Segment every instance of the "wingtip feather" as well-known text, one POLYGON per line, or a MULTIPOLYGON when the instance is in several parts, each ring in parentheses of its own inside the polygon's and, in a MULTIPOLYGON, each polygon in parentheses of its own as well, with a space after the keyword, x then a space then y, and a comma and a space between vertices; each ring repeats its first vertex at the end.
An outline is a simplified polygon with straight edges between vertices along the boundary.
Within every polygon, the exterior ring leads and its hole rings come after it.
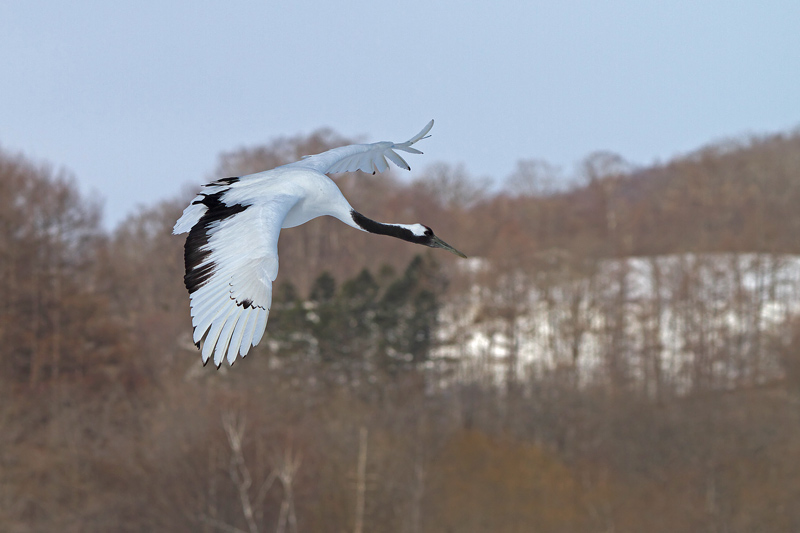
POLYGON ((260 309, 258 315, 253 334, 253 338, 252 345, 254 346, 258 345, 262 338, 265 332, 266 326, 268 320, 269 310, 267 309, 260 309))
POLYGON ((434 120, 432 118, 429 123, 427 123, 425 127, 416 135, 404 143, 403 144, 411 145, 415 143, 424 138, 427 134, 432 128, 434 124, 434 120))

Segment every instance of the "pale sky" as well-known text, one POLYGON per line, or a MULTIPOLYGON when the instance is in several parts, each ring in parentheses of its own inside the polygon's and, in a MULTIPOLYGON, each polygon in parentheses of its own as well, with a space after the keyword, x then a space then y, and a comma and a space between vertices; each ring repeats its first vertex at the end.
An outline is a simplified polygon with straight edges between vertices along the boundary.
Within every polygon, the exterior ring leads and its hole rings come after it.
POLYGON ((463 163, 470 174, 504 180, 521 158, 542 158, 567 170, 593 150, 610 150, 639 165, 662 161, 714 141, 747 134, 786 131, 800 126, 800 3, 796 1, 504 1, 480 2, 415 0, 335 2, 309 1, 81 1, 3 0, 0 9, 0 147, 75 173, 83 191, 104 197, 106 226, 113 227, 136 207, 177 195, 184 186, 210 179, 220 152, 267 142, 276 137, 307 134, 322 126, 364 141, 404 141, 434 118, 433 136, 419 145, 425 154, 408 161, 417 172, 433 162, 463 163))

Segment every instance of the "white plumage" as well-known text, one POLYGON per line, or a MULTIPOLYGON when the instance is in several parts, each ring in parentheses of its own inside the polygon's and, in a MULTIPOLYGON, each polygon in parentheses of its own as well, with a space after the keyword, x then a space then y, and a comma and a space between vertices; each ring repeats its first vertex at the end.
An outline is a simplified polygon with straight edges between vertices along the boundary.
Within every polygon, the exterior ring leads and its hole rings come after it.
POLYGON ((277 244, 281 228, 293 227, 323 215, 332 216, 359 230, 388 235, 428 246, 444 248, 458 255, 463 255, 436 237, 428 227, 423 225, 384 224, 370 220, 353 209, 335 184, 326 174, 354 171, 381 172, 389 168, 388 161, 410 171, 409 165, 396 151, 422 154, 411 146, 425 137, 434 124, 431 120, 420 133, 403 143, 382 142, 341 147, 266 171, 238 178, 225 178, 207 185, 185 210, 173 229, 174 234, 189 233, 185 244, 186 286, 190 294, 194 343, 201 345, 204 365, 212 357, 218 367, 224 358, 232 365, 238 355, 245 356, 251 347, 258 344, 264 333, 272 300, 272 283, 278 274, 278 257, 277 244))

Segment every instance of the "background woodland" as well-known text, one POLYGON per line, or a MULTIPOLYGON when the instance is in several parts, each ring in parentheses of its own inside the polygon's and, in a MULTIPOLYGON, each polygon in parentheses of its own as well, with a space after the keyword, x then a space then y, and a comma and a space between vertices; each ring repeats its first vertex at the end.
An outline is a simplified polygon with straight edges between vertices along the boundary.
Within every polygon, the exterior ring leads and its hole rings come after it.
MULTIPOLYGON (((138 210, 114 231, 102 229, 100 204, 80 194, 75 177, 12 153, 0 154, 0 531, 178 531, 617 532, 778 532, 800 530, 800 142, 798 132, 713 144, 668 162, 639 169, 606 152, 588 155, 571 177, 540 160, 522 160, 500 188, 456 165, 434 164, 412 183, 398 175, 341 175, 335 179, 353 206, 369 217, 388 222, 423 223, 472 259, 466 260, 392 239, 357 232, 330 218, 282 232, 274 304, 263 342, 232 367, 203 367, 191 337, 188 297, 183 286, 183 239, 170 231, 192 193, 138 210)), ((214 178, 258 171, 348 142, 330 130, 221 154, 214 178)))

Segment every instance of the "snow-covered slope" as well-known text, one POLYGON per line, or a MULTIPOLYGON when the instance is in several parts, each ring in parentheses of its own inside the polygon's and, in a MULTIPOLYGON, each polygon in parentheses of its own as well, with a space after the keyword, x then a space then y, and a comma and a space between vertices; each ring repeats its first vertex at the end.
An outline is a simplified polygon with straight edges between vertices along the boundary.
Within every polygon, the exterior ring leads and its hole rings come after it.
POLYGON ((485 260, 474 260, 464 266, 464 275, 474 278, 472 288, 443 310, 437 355, 476 358, 498 366, 498 375, 504 375, 510 363, 516 365, 516 372, 575 367, 584 381, 600 377, 649 381, 669 380, 680 390, 700 381, 707 385, 724 387, 741 382, 757 382, 780 376, 781 368, 775 343, 786 342, 791 318, 800 311, 800 256, 761 254, 688 254, 601 261, 592 266, 583 263, 579 271, 564 260, 544 270, 491 276, 491 264, 485 260))

